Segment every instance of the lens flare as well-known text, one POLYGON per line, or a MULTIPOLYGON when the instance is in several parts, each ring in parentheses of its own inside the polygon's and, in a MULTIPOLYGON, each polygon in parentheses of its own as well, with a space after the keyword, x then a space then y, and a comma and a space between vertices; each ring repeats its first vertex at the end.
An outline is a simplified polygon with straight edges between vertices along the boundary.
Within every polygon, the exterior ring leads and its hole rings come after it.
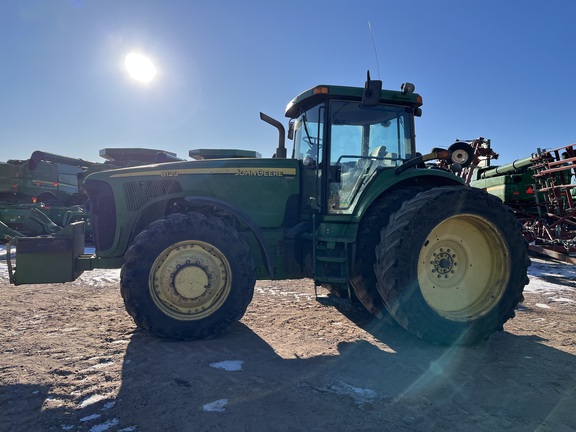
POLYGON ((126 55, 124 63, 127 71, 130 77, 135 80, 143 83, 147 83, 153 80, 156 75, 156 68, 151 60, 146 56, 142 54, 134 52, 132 52, 126 55))

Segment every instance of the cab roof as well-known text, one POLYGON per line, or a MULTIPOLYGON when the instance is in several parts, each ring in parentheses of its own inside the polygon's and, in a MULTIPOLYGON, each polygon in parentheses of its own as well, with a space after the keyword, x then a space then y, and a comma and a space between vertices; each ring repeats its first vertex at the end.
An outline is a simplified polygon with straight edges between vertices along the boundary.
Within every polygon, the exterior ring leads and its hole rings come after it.
MULTIPOLYGON (((309 108, 316 105, 324 100, 333 99, 344 99, 361 101, 365 89, 362 87, 356 87, 325 85, 319 85, 303 92, 297 96, 287 105, 285 115, 290 118, 296 118, 304 111, 309 108)), ((416 93, 408 93, 400 91, 387 90, 383 89, 380 96, 380 103, 389 103, 399 105, 405 105, 413 107, 420 107, 422 104, 422 97, 416 93)))

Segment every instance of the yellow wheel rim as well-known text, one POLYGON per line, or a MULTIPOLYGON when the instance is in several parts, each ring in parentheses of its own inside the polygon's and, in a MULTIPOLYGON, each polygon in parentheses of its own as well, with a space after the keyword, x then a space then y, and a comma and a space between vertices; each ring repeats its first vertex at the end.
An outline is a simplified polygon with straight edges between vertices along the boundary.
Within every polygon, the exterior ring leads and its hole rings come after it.
POLYGON ((480 216, 468 214, 462 214, 447 219, 439 224, 430 232, 419 254, 418 269, 418 280, 422 295, 431 308, 445 318, 455 321, 469 321, 482 316, 492 310, 502 297, 508 283, 510 272, 509 251, 500 234, 493 224, 480 216))
POLYGON ((152 299, 162 312, 171 317, 180 320, 196 320, 204 318, 212 314, 220 308, 230 294, 232 278, 229 262, 220 250, 207 243, 189 240, 177 243, 164 250, 153 263, 149 278, 149 286, 152 299))

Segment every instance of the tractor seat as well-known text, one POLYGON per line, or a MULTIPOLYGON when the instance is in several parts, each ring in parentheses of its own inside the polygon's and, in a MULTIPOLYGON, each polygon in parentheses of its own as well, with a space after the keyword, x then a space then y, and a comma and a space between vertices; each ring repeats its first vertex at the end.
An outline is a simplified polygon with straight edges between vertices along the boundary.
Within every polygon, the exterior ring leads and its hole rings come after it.
POLYGON ((386 146, 379 146, 375 148, 374 149, 370 154, 371 157, 383 158, 387 156, 388 154, 387 149, 386 151, 386 146))
POLYGON ((371 157, 378 158, 376 161, 376 167, 389 166, 396 166, 397 154, 395 153, 391 153, 387 152, 386 146, 377 146, 370 154, 371 157))

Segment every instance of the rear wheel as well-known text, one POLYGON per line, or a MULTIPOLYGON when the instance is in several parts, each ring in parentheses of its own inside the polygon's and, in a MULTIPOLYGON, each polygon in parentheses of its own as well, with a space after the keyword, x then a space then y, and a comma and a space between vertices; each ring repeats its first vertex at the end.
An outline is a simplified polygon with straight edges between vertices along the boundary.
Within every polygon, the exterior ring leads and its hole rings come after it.
POLYGON ((418 193, 426 190, 421 187, 406 187, 385 194, 381 199, 375 202, 362 219, 358 231, 353 273, 350 279, 350 283, 356 296, 366 309, 379 318, 383 318, 386 312, 382 299, 377 289, 377 282, 374 267, 376 260, 375 249, 380 240, 380 230, 387 226, 391 214, 398 210, 404 201, 410 200, 418 193))
POLYGON ((215 218, 196 213, 174 214, 153 223, 136 238, 126 254, 126 260, 121 272, 121 292, 128 312, 139 326, 159 336, 185 340, 205 339, 218 335, 242 317, 252 298, 255 281, 254 262, 246 243, 235 230, 215 218))
POLYGON ((519 224, 508 209, 496 198, 480 190, 463 187, 445 187, 424 192, 407 202, 391 217, 389 226, 381 232, 381 243, 376 250, 377 260, 375 268, 379 291, 387 308, 398 323, 421 338, 442 344, 471 344, 487 338, 495 331, 503 329, 503 324, 513 316, 516 305, 523 300, 522 290, 528 281, 527 268, 530 264, 519 224))

